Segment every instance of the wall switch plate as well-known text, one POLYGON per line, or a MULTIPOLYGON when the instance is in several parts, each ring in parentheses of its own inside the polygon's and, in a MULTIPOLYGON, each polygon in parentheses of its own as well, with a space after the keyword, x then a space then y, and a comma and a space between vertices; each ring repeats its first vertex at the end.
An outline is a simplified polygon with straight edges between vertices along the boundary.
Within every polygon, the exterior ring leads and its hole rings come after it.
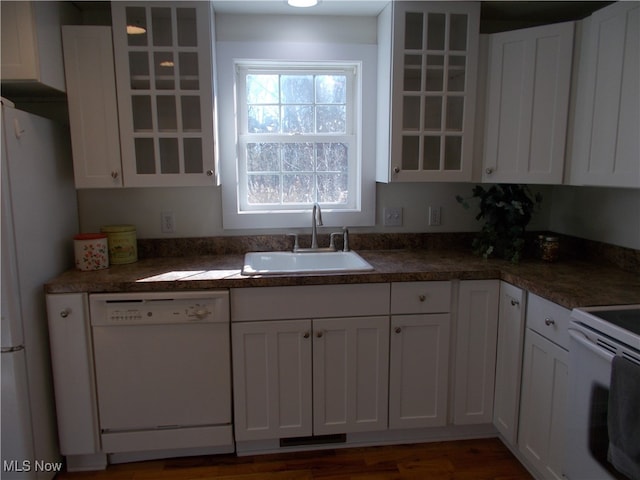
POLYGON ((176 231, 175 212, 161 212, 161 233, 175 233, 176 231))
POLYGON ((441 224, 441 207, 439 206, 433 207, 435 206, 429 206, 429 226, 440 226, 441 224))
POLYGON ((385 207, 383 210, 383 226, 402 226, 403 220, 403 209, 400 207, 385 207))

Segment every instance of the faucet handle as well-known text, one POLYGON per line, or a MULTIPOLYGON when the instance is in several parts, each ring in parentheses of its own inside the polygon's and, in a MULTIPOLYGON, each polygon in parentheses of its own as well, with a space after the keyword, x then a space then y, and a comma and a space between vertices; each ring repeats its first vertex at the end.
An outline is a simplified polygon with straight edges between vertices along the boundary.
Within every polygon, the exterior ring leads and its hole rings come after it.
POLYGON ((298 234, 296 233, 288 233, 287 236, 289 236, 294 237, 294 241, 293 252, 295 252, 299 250, 298 234))

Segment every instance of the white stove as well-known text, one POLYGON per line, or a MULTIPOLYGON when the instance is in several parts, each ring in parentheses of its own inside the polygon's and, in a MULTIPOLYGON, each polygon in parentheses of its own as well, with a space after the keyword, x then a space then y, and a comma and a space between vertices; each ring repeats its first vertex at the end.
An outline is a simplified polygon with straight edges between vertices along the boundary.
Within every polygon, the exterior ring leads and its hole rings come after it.
POLYGON ((622 306, 592 307, 573 310, 569 331, 570 335, 569 358, 569 384, 567 418, 567 461, 565 467, 565 476, 571 480, 585 480, 628 479, 618 472, 608 460, 609 438, 607 421, 612 359, 616 356, 620 356, 640 366, 640 304, 622 306))

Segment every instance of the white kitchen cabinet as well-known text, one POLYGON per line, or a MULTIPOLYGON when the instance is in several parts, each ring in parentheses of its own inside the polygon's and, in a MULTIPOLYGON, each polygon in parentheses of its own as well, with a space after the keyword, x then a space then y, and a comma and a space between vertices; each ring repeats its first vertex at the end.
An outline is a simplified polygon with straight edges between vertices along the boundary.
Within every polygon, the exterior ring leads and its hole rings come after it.
POLYGON ((312 353, 311 320, 289 320, 287 321, 247 322, 232 323, 232 334, 235 440, 240 441, 308 436, 312 434, 312 353))
POLYGON ((389 385, 389 429, 397 429, 445 426, 447 422, 448 408, 450 320, 451 282, 419 282, 393 283, 391 294, 391 315, 389 385))
POLYGON ((231 290, 235 431, 236 441, 249 441, 357 432, 386 430, 388 416, 389 284, 343 285, 245 288, 231 290))
POLYGON ((65 77, 62 59, 62 42, 60 34, 60 26, 75 19, 78 14, 77 8, 68 2, 18 1, 8 1, 4 0, 0 2, 2 39, 1 46, 1 76, 4 90, 9 84, 9 90, 24 94, 26 92, 34 93, 65 92, 65 77))
POLYGON ((565 430, 567 402, 568 326, 570 311, 530 293, 527 308, 527 327, 525 335, 518 442, 518 447, 521 453, 539 473, 544 478, 559 480, 563 478, 563 470, 566 434, 565 430))
POLYGON ((640 85, 640 3, 620 1, 597 11, 583 22, 577 74, 577 89, 575 103, 575 112, 569 183, 575 185, 584 185, 630 187, 640 187, 640 85))
MULTIPOLYGON (((49 335, 58 425, 58 434, 60 445, 60 452, 67 457, 90 457, 101 452, 99 437, 99 432, 93 361, 92 345, 90 341, 88 297, 86 293, 72 294, 49 294, 46 299, 47 305, 49 335)), ((106 456, 103 460, 102 469, 106 464, 106 456)))
POLYGON ((489 35, 489 47, 485 134, 485 146, 483 160, 483 181, 490 182, 553 184, 562 184, 564 169, 574 31, 574 22, 567 22, 489 35))
POLYGON ((102 26, 62 26, 68 104, 73 154, 74 176, 76 188, 106 188, 121 187, 123 183, 120 150, 120 141, 118 125, 117 102, 111 28, 102 26))
POLYGON ((453 421, 457 425, 491 423, 493 418, 494 391, 498 318, 499 280, 470 280, 460 282, 458 292, 458 306, 456 320, 455 346, 453 421))
POLYGON ((213 11, 210 2, 112 2, 112 16, 121 150, 125 186, 137 187, 152 186, 203 186, 216 184, 215 154, 214 53, 213 11))
POLYGON ((467 181, 471 179, 474 135, 480 6, 480 2, 391 2, 378 17, 378 101, 377 180, 381 182, 404 181, 467 181))
POLYGON ((526 301, 526 293, 521 289, 505 282, 501 282, 498 322, 498 334, 496 360, 494 407, 493 423, 509 446, 515 447, 517 440, 523 348, 525 323, 526 301))

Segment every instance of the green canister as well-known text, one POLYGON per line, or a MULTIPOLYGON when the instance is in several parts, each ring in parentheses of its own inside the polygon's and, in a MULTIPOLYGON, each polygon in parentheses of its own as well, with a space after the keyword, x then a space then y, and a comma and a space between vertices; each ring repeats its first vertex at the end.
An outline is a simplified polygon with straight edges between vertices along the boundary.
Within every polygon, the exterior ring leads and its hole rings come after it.
POLYGON ((136 229, 134 225, 109 225, 101 228, 101 232, 106 233, 108 241, 109 258, 110 264, 126 264, 136 262, 138 258, 137 251, 137 244, 136 229))

